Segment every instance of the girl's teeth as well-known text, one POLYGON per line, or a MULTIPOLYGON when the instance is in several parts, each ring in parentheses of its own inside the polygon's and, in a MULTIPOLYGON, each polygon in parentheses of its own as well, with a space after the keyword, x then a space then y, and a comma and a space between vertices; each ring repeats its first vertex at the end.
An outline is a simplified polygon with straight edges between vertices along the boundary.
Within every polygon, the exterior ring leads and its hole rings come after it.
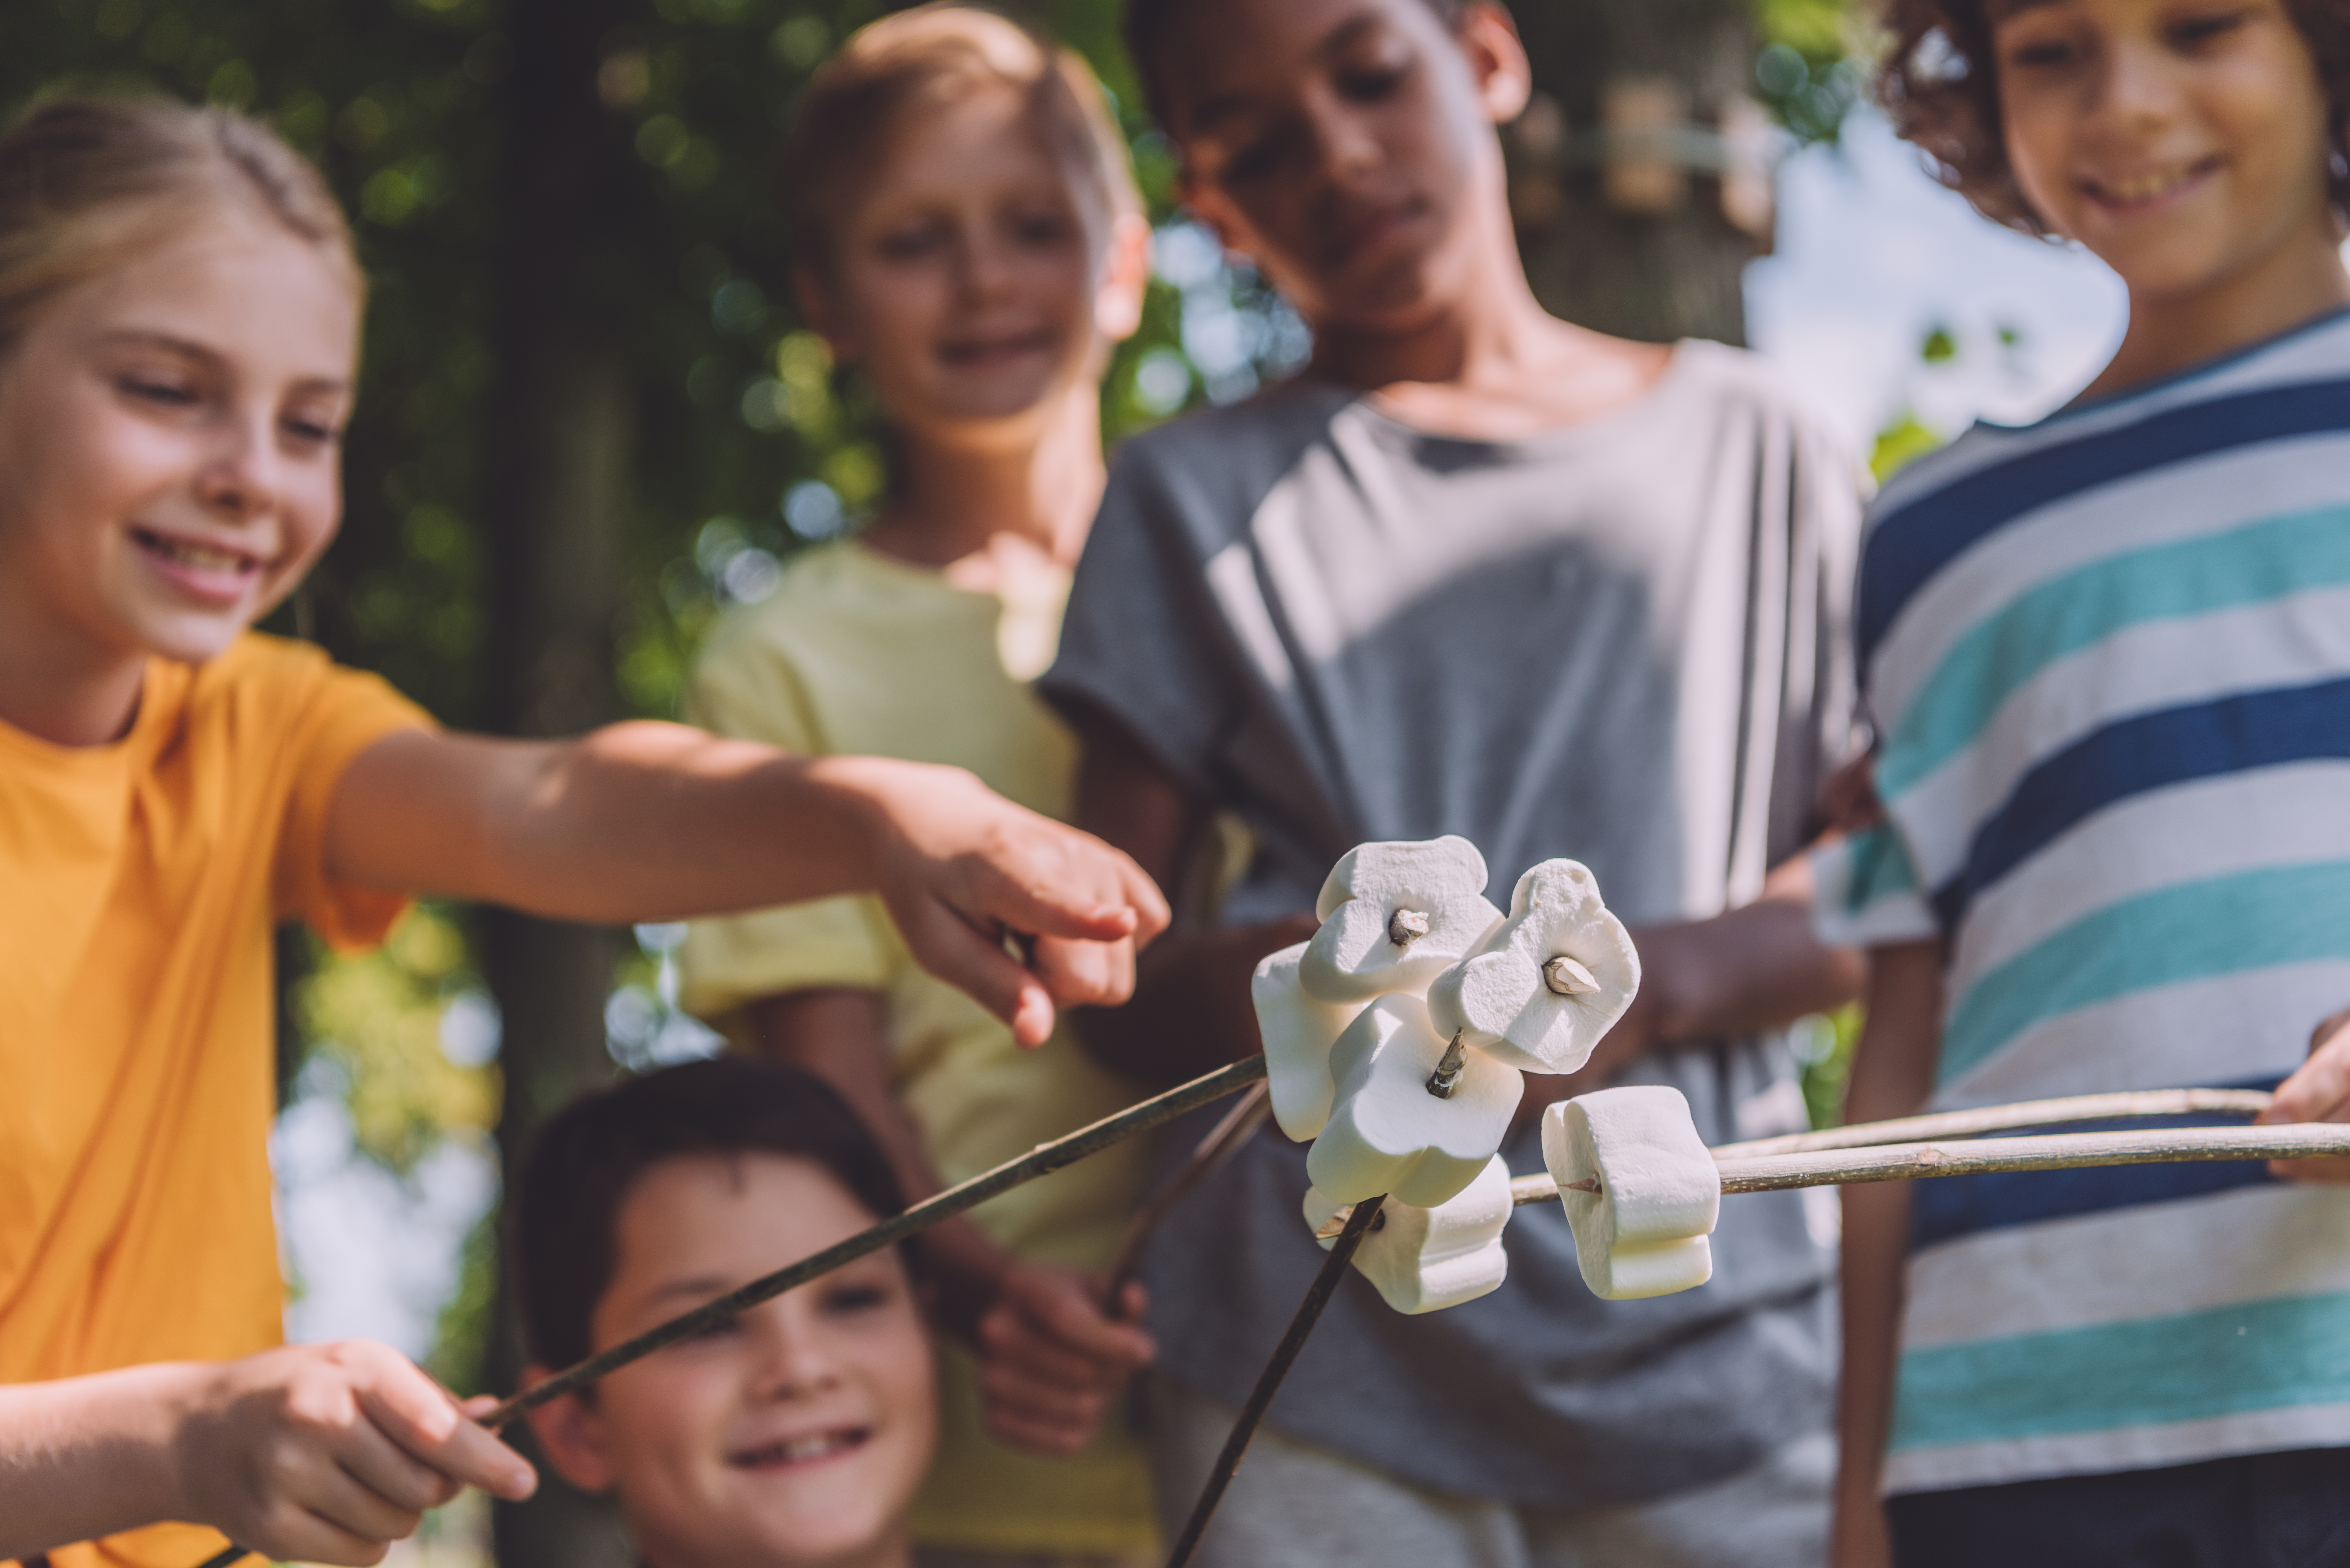
POLYGON ((203 570, 243 571, 247 562, 242 556, 196 544, 157 537, 156 549, 169 558, 203 570))

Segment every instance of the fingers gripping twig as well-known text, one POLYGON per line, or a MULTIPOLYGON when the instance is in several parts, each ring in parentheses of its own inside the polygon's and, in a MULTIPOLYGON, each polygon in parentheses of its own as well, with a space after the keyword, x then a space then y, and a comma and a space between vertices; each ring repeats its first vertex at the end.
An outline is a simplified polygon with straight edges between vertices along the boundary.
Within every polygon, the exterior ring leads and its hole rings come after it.
POLYGON ((1167 1568, 1186 1568, 1278 1389, 1328 1303, 1385 1200, 1384 1195, 1354 1205, 1353 1210, 1246 1402, 1168 1560, 1167 1568))

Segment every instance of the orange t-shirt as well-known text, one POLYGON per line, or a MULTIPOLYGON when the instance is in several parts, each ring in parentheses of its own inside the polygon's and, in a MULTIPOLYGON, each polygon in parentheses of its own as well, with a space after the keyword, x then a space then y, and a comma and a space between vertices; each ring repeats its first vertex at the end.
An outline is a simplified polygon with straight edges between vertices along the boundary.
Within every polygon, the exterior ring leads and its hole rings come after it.
MULTIPOLYGON (((51 1379, 157 1361, 234 1358, 279 1343, 283 1300, 265 1145, 274 1113, 272 927, 301 917, 338 947, 378 940, 404 907, 400 897, 331 881, 323 864, 326 808, 345 764, 377 738, 431 721, 377 677, 338 669, 315 647, 250 634, 201 668, 151 659, 132 731, 104 747, 60 748, 0 724, 0 1383, 51 1379)), ((55 1568, 192 1568, 223 1543, 214 1532, 164 1525, 52 1554, 55 1568)))

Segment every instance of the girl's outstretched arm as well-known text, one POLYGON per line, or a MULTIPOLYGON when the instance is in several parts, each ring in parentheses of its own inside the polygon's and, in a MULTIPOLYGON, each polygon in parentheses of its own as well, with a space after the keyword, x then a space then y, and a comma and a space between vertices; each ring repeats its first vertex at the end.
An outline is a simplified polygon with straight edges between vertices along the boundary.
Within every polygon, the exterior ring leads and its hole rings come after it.
POLYGON ((499 902, 553 918, 614 923, 716 914, 852 892, 878 893, 920 962, 1009 1021, 1023 1044, 1039 1044, 1051 1031, 1055 1002, 1120 1002, 1131 992, 1134 950, 1165 928, 1168 909, 1156 886, 1129 858, 1096 839, 1003 800, 963 770, 863 756, 802 757, 672 724, 631 722, 567 742, 525 742, 411 731, 380 740, 350 763, 336 790, 326 824, 328 870, 359 885, 499 902), (1003 949, 1004 935, 1034 940, 1033 968, 1024 968, 1003 949))

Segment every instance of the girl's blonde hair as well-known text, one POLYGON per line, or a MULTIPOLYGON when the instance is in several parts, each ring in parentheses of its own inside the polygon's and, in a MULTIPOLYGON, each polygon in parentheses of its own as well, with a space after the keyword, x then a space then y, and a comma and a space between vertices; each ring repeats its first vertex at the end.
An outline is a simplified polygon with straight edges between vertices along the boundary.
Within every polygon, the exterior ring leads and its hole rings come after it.
POLYGON ((908 113, 954 101, 983 87, 1006 87, 1023 96, 1034 118, 1087 192, 1110 219, 1143 212, 1123 138, 1111 119, 1101 85, 1081 57, 999 13, 954 0, 941 0, 885 17, 857 31, 814 75, 797 107, 783 159, 783 202, 801 258, 821 268, 829 265, 837 227, 859 192, 865 191, 892 128, 908 113))
POLYGON ((152 99, 58 98, 37 103, 0 137, 0 357, 8 354, 47 303, 108 271, 173 232, 232 207, 265 216, 333 254, 348 270, 355 290, 364 287, 348 221, 317 170, 260 122, 235 112, 152 99))

